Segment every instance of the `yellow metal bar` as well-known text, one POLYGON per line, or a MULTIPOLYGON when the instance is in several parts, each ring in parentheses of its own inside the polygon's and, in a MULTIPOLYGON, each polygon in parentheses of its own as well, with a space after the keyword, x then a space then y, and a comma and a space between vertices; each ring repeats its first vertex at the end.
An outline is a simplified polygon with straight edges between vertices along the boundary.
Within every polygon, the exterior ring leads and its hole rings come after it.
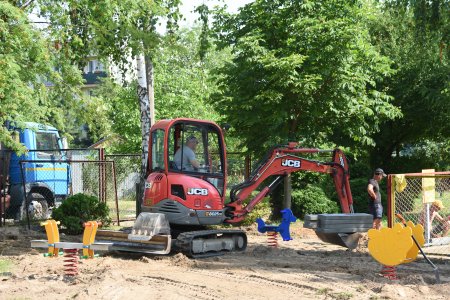
POLYGON ((396 203, 395 194, 395 190, 396 192, 395 185, 396 185, 395 181, 394 176, 389 176, 390 180, 391 192, 390 210, 391 212, 390 216, 391 220, 390 224, 392 224, 392 228, 394 226, 395 222, 395 201, 396 203))

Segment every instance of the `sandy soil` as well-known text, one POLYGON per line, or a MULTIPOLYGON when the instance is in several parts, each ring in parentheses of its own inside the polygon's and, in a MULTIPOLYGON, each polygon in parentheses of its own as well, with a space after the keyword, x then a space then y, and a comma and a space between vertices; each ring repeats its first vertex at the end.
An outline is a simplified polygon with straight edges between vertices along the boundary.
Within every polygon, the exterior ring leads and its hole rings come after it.
POLYGON ((62 258, 44 258, 41 250, 30 249, 29 240, 45 238, 42 233, 30 232, 22 232, 19 236, 0 228, 0 259, 13 261, 9 272, 0 273, 0 299, 157 299, 288 299, 292 298, 299 299, 450 299, 450 257, 433 258, 433 262, 439 266, 442 284, 435 284, 434 274, 424 258, 407 265, 400 265, 397 270, 399 280, 391 281, 380 276, 381 265, 374 261, 368 253, 364 240, 356 250, 349 251, 341 247, 323 243, 315 237, 314 233, 300 228, 296 229, 293 234, 294 240, 287 242, 279 241, 279 247, 274 249, 266 246, 266 236, 260 234, 253 228, 247 228, 249 239, 249 246, 246 252, 203 259, 190 259, 179 253, 174 253, 168 256, 145 256, 137 254, 104 253, 100 258, 80 260, 78 277, 64 277, 62 258))

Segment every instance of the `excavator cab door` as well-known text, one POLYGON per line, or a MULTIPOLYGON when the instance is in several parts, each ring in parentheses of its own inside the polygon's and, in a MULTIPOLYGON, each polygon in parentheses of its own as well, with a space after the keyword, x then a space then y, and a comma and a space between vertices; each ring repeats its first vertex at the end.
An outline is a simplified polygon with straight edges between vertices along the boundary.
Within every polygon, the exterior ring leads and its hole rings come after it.
POLYGON ((221 129, 213 123, 188 120, 179 120, 170 127, 168 131, 167 149, 168 163, 168 172, 185 174, 194 177, 200 178, 212 184, 217 190, 222 197, 225 191, 226 173, 224 142, 221 129), (195 166, 191 162, 194 158, 197 162, 199 166, 195 166))

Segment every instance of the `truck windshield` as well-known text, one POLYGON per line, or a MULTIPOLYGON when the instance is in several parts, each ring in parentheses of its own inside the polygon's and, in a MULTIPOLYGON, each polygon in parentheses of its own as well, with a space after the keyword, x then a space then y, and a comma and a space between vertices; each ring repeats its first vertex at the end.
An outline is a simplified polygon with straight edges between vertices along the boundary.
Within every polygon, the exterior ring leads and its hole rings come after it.
POLYGON ((56 150, 54 151, 42 151, 44 152, 38 151, 37 154, 38 158, 47 158, 52 155, 58 156, 60 155, 58 142, 58 138, 56 134, 57 133, 43 132, 36 132, 36 150, 56 150))

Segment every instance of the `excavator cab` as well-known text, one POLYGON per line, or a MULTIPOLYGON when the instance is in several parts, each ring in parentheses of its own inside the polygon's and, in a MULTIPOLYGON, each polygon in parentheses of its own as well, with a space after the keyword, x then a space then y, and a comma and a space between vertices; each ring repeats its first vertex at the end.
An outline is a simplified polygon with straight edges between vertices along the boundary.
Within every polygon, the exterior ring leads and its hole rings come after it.
POLYGON ((225 181, 224 158, 223 143, 221 137, 221 130, 212 124, 180 122, 171 126, 168 131, 168 154, 169 165, 168 163, 169 172, 173 172, 197 177, 212 183, 221 195, 223 194, 225 181), (195 160, 199 165, 193 166, 189 159, 195 160))
POLYGON ((222 224, 225 217, 223 212, 226 183, 226 164, 225 145, 221 128, 212 122, 188 119, 162 120, 152 127, 150 139, 149 167, 144 202, 142 208, 143 212, 164 213, 171 224, 198 225, 209 225, 222 224))

